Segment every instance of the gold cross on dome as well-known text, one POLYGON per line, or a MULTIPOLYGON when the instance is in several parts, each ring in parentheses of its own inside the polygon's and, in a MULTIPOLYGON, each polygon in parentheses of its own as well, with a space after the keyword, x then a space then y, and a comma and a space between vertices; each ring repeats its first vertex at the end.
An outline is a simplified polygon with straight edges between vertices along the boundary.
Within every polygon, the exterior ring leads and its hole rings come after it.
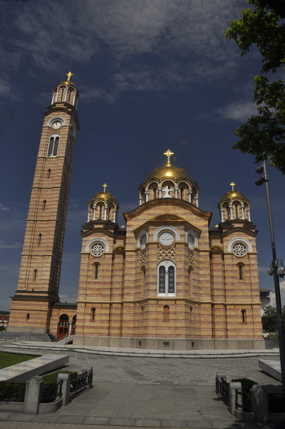
POLYGON ((70 82, 72 77, 72 76, 75 74, 69 71, 70 72, 66 73, 66 83, 69 83, 70 82))
POLYGON ((106 191, 108 186, 109 185, 105 183, 101 186, 103 187, 103 192, 106 193, 106 191))
POLYGON ((231 186, 232 190, 233 193, 236 189, 235 190, 236 184, 233 182, 232 181, 229 185, 231 186))
POLYGON ((171 156, 175 155, 174 154, 169 148, 167 151, 162 154, 167 157, 167 161, 166 166, 171 166, 171 156))

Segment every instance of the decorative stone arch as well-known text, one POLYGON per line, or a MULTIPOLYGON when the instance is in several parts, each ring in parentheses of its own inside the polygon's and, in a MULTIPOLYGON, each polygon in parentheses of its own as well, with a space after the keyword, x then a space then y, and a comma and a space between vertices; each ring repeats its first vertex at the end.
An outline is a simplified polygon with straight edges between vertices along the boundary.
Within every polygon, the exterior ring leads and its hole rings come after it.
POLYGON ((248 252, 252 252, 252 245, 249 240, 248 240, 243 237, 236 237, 230 241, 227 249, 229 253, 233 253, 233 248, 235 244, 239 243, 243 243, 247 248, 248 252))
POLYGON ((168 230, 172 231, 175 237, 175 241, 179 241, 180 239, 180 235, 175 227, 174 227, 170 225, 164 225, 162 226, 157 228, 153 233, 153 239, 154 241, 158 241, 158 237, 163 230, 168 230))
POLYGON ((157 292, 158 296, 176 296, 176 266, 174 262, 170 260, 163 260, 158 264, 157 269, 157 292))
POLYGON ((91 249, 94 243, 97 242, 101 242, 103 245, 105 250, 103 251, 105 252, 109 252, 109 246, 108 242, 105 237, 101 237, 103 236, 94 238, 88 242, 85 248, 85 251, 89 253, 91 252, 91 249))
POLYGON ((185 201, 190 202, 191 202, 191 189, 190 185, 186 182, 185 181, 181 181, 178 185, 178 198, 179 198, 185 201))
POLYGON ((161 198, 175 198, 176 192, 176 183, 168 178, 161 183, 161 198))
POLYGON ((148 201, 153 200, 159 198, 159 193, 160 195, 159 188, 159 184, 155 181, 153 181, 149 183, 146 188, 147 198, 148 201))

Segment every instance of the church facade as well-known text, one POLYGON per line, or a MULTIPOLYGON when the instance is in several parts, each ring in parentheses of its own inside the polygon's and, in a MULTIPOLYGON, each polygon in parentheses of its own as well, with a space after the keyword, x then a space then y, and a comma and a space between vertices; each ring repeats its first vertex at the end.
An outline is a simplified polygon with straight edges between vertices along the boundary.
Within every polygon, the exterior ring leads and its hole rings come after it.
POLYGON ((256 244, 256 229, 251 219, 250 201, 231 184, 231 188, 219 201, 220 224, 211 227, 212 213, 199 208, 199 187, 185 169, 172 165, 172 150, 167 150, 161 167, 155 169, 139 186, 139 206, 124 214, 125 226, 121 227, 117 224, 118 202, 105 186, 90 201, 87 208, 88 220, 81 229, 82 243, 80 258, 80 273, 77 304, 64 304, 59 301, 59 282, 73 144, 79 127, 76 110, 78 93, 69 73, 66 80, 55 87, 50 106, 45 114, 28 215, 17 290, 11 301, 10 331, 48 333, 57 337, 72 334, 76 344, 128 347, 182 349, 219 348, 263 348, 261 313, 256 244))

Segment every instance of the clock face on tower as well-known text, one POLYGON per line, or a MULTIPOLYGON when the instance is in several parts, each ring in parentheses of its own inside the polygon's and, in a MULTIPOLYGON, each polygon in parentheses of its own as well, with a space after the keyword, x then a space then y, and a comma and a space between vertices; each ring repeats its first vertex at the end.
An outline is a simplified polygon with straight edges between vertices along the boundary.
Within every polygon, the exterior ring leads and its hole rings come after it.
POLYGON ((164 232, 160 235, 159 240, 160 244, 165 245, 163 246, 168 246, 173 244, 174 240, 174 239, 173 235, 169 232, 164 232))
POLYGON ((59 129, 62 125, 63 121, 61 120, 63 119, 58 118, 54 119, 51 123, 51 127, 54 129, 59 129))

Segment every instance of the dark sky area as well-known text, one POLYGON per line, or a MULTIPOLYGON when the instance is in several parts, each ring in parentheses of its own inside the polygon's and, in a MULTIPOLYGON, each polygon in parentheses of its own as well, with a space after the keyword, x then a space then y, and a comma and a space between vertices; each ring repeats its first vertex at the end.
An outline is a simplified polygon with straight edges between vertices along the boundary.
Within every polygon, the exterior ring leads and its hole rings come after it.
MULTIPOLYGON (((233 130, 255 110, 252 101, 252 77, 259 72, 260 58, 255 50, 242 58, 234 43, 225 39, 223 34, 231 20, 237 18, 247 2, 243 0, 54 0, 0 0, 0 54, 1 58, 0 79, 1 138, 0 229, 0 310, 7 309, 16 287, 20 255, 43 114, 50 101, 53 87, 65 78, 65 73, 71 70, 80 93, 79 110, 80 130, 74 152, 69 208, 60 292, 63 301, 75 299, 79 271, 80 229, 87 216, 87 202, 107 181, 111 191, 120 203, 121 213, 135 207, 138 202, 138 186, 150 171, 164 162, 162 153, 169 147, 175 152, 175 164, 186 169, 200 185, 200 208, 214 212, 213 225, 219 221, 217 202, 229 188, 229 181, 236 181, 238 188, 251 200, 253 217, 259 231, 258 241, 261 287, 271 289, 272 279, 265 273, 271 257, 265 207, 264 189, 255 187, 256 176, 254 158, 231 148, 235 141, 233 130)), ((271 168, 272 196, 279 255, 285 257, 284 241, 285 227, 284 176, 271 168)))

